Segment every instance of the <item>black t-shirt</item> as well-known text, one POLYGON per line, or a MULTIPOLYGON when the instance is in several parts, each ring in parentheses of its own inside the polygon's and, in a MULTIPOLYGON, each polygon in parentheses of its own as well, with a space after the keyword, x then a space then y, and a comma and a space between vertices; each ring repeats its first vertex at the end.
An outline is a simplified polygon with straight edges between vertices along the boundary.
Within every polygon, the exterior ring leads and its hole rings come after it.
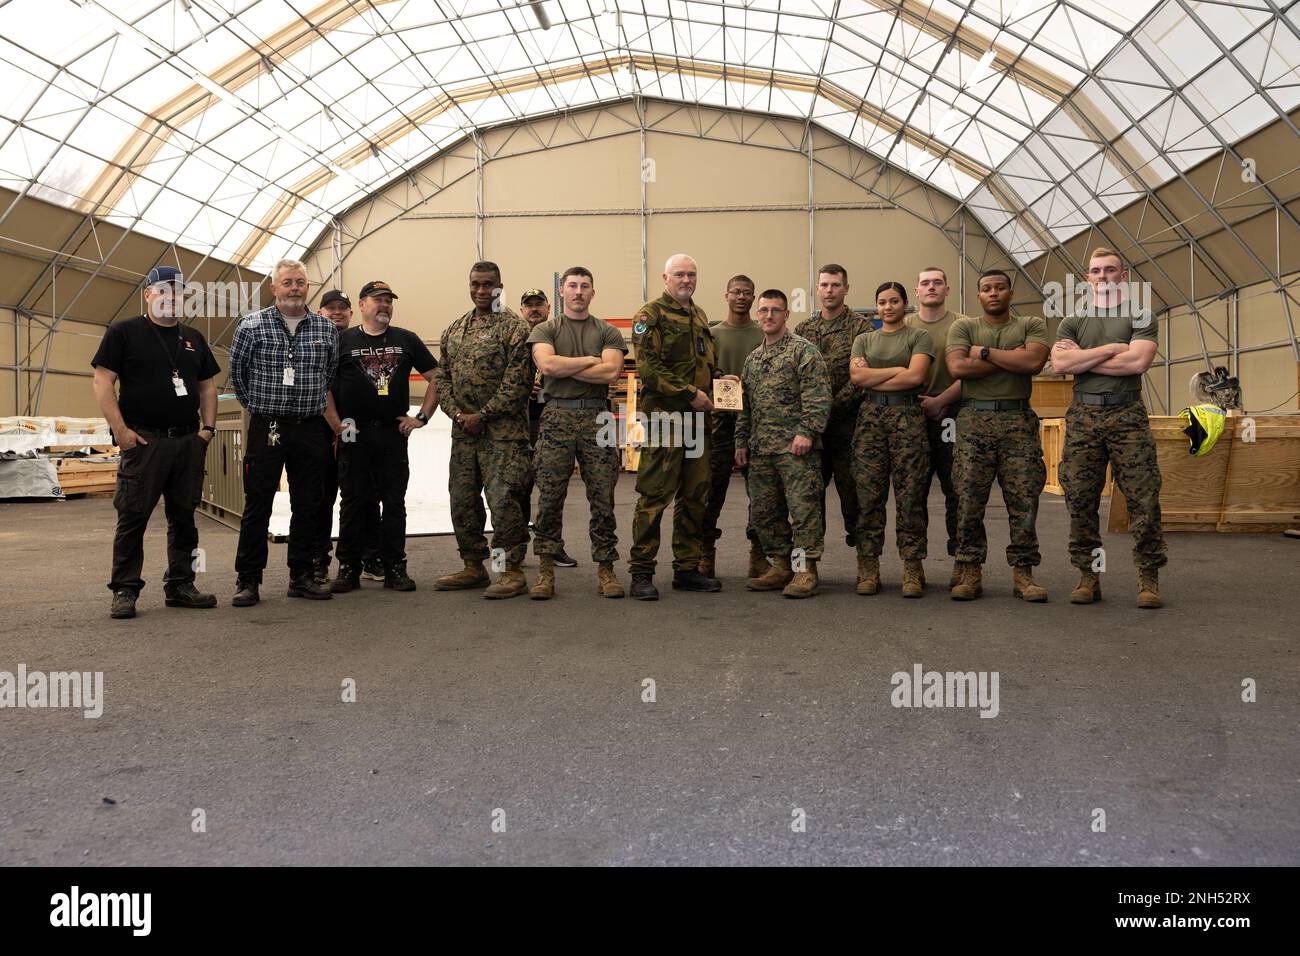
POLYGON ((409 374, 412 368, 423 374, 437 367, 437 362, 423 342, 412 331, 390 326, 382 335, 370 335, 359 325, 339 333, 339 364, 332 390, 339 417, 357 420, 391 420, 408 413, 410 405, 409 374), (388 395, 381 395, 381 385, 386 381, 388 395))
POLYGON ((119 405, 126 425, 159 428, 196 426, 199 410, 198 382, 216 377, 220 368, 203 336, 193 327, 182 325, 165 327, 152 323, 145 315, 112 323, 106 331, 91 364, 116 372, 120 386, 119 405), (172 381, 173 370, 178 371, 184 383, 186 394, 178 397, 172 381))

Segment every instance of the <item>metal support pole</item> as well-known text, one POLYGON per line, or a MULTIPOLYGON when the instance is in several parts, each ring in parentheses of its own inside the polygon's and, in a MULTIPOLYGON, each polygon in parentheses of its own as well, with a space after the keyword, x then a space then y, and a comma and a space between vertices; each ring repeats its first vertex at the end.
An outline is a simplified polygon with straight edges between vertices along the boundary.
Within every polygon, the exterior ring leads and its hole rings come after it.
POLYGON ((475 149, 476 187, 476 243, 478 260, 484 260, 484 202, 483 149, 481 137, 479 132, 476 128, 473 132, 473 138, 475 149))
POLYGON ((807 153, 807 195, 808 217, 808 290, 816 289, 815 238, 815 210, 813 153, 811 121, 807 121, 805 125, 805 141, 807 153))
POLYGON ((647 210, 646 145, 646 135, 644 109, 644 102, 638 94, 634 101, 638 122, 639 148, 639 164, 638 177, 640 185, 639 200, 639 217, 641 260, 641 300, 646 302, 648 295, 648 233, 647 210))

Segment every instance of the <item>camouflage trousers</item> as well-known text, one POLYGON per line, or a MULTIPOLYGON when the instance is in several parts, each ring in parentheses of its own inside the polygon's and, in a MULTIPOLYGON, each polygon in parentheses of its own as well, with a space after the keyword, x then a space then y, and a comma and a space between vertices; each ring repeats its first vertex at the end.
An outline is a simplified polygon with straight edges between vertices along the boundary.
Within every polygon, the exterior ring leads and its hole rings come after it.
POLYGON ((590 514, 589 530, 593 562, 614 561, 618 558, 614 498, 620 465, 619 451, 616 445, 601 446, 598 442, 603 416, 608 414, 597 409, 565 408, 549 404, 543 413, 533 459, 533 471, 539 492, 537 516, 534 527, 534 553, 553 557, 564 551, 563 530, 563 510, 569 484, 576 462, 585 485, 590 514))
POLYGON ((839 499, 845 534, 846 545, 855 546, 859 521, 859 506, 855 479, 853 473, 853 439, 855 427, 836 423, 827 428, 822 437, 821 472, 823 483, 823 497, 821 507, 822 520, 825 526, 825 492, 833 479, 839 499))
POLYGON ((516 563, 523 561, 527 546, 527 526, 524 520, 520 502, 530 471, 529 448, 526 440, 495 440, 482 436, 453 437, 449 466, 449 488, 451 513, 459 552, 462 559, 483 561, 489 557, 488 543, 484 533, 487 515, 482 499, 486 496, 493 523, 493 549, 504 551, 507 562, 516 563))
POLYGON ((957 439, 954 462, 954 480, 960 496, 956 560, 984 563, 987 557, 987 540, 984 521, 986 507, 994 478, 998 481, 1007 510, 1011 540, 1006 552, 1008 562, 1012 567, 1037 566, 1042 562, 1036 532, 1037 511, 1046 476, 1038 417, 1032 410, 980 410, 964 407, 957 416, 957 439))
POLYGON ((1136 567, 1143 570, 1160 568, 1167 563, 1166 546, 1162 533, 1160 501, 1161 479, 1155 445, 1145 407, 1140 401, 1114 406, 1093 406, 1074 401, 1067 410, 1065 439, 1059 473, 1070 515, 1070 563, 1082 570, 1091 570, 1101 549, 1099 508, 1108 462, 1113 470, 1115 482, 1126 498, 1134 544, 1133 556, 1136 567))
POLYGON ((925 419, 929 445, 929 467, 922 507, 927 529, 929 524, 928 499, 933 480, 937 475, 945 501, 945 523, 947 535, 947 552, 949 556, 955 555, 957 543, 957 524, 960 499, 953 478, 953 465, 955 449, 955 419, 949 417, 956 412, 956 407, 950 407, 949 414, 939 421, 925 419), (949 440, 944 440, 946 434, 949 440))
POLYGON ((674 502, 672 545, 674 571, 696 570, 701 556, 702 531, 710 484, 710 442, 706 429, 701 429, 703 441, 693 449, 682 447, 643 447, 640 453, 636 485, 639 496, 634 513, 629 568, 632 574, 654 574, 660 542, 660 524, 668 503, 674 502), (688 458, 688 452, 697 456, 688 458))
POLYGON ((886 504, 892 479, 895 502, 896 539, 899 555, 904 560, 923 560, 927 554, 927 536, 925 502, 929 486, 930 460, 925 416, 918 404, 902 406, 881 406, 867 399, 861 406, 854 442, 854 468, 860 512, 857 549, 860 556, 877 557, 882 553, 886 521, 886 504))
MULTIPOLYGON (((737 417, 736 413, 714 412, 712 416, 710 465, 711 479, 708 502, 704 517, 702 538, 708 548, 721 536, 717 523, 725 503, 733 475, 735 447, 735 429, 737 417)), ((752 542, 757 541, 752 518, 747 521, 746 536, 752 542)), ((748 469, 740 469, 747 483, 748 469)))
POLYGON ((774 557, 791 555, 793 549, 800 549, 805 558, 821 559, 824 546, 824 503, 824 487, 821 475, 821 463, 815 450, 802 457, 786 453, 752 455, 749 467, 749 489, 751 497, 751 515, 758 540, 765 554, 774 557))

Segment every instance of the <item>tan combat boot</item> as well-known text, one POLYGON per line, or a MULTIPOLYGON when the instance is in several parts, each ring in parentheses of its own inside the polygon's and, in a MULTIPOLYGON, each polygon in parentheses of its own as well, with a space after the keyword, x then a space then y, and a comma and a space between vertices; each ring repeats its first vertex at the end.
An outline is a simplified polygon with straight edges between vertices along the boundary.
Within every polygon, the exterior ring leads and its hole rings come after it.
POLYGON ((819 589, 819 583, 816 559, 805 559, 805 569, 794 574, 793 579, 785 587, 783 593, 785 597, 799 599, 808 598, 818 593, 819 589))
POLYGON ((1078 604, 1090 604, 1102 598, 1099 574, 1089 571, 1082 571, 1079 583, 1071 593, 1071 603, 1078 604))
POLYGON ((488 586, 490 580, 482 561, 464 559, 464 569, 457 573, 439 578, 435 581, 435 589, 442 590, 454 590, 478 588, 488 586))
POLYGON ((518 563, 511 563, 507 565, 507 570, 498 577, 497 581, 487 588, 484 596, 488 599, 505 599, 528 593, 528 586, 525 576, 518 563))
POLYGON ((1138 586, 1139 590, 1137 604, 1139 608, 1150 609, 1162 607, 1162 601, 1160 597, 1157 568, 1139 569, 1138 576, 1138 586))
POLYGON ((749 580, 746 585, 747 589, 755 591, 767 591, 781 589, 791 582, 794 576, 788 556, 776 556, 772 560, 768 571, 760 577, 749 580))
POLYGON ((950 592, 952 599, 964 601, 975 599, 982 594, 982 571, 981 566, 978 562, 968 561, 957 561, 955 571, 958 577, 958 582, 950 592))
POLYGON ((925 580, 922 562, 918 560, 905 560, 903 564, 903 580, 902 593, 905 598, 920 598, 924 595, 925 580))
POLYGON ((1048 591, 1033 579, 1032 566, 1021 566, 1013 568, 1013 596, 1018 597, 1027 602, 1038 603, 1046 602, 1048 598, 1048 591))
POLYGON ((756 543, 751 543, 751 547, 747 572, 747 578, 761 578, 771 569, 771 565, 766 556, 763 552, 761 546, 756 543))
POLYGON ((856 589, 856 593, 860 595, 874 595, 878 593, 881 587, 878 557, 866 557, 859 555, 857 561, 857 571, 858 577, 856 589))
POLYGON ((554 578, 555 562, 554 556, 540 556, 539 561, 539 572, 536 581, 529 592, 530 598, 536 600, 547 600, 555 596, 555 582, 554 578))
POLYGON ((614 574, 612 561, 600 562, 597 570, 598 592, 602 597, 618 599, 625 597, 625 590, 614 574))
POLYGON ((715 577, 716 548, 716 541, 712 541, 702 545, 700 560, 698 566, 699 573, 710 578, 715 577))

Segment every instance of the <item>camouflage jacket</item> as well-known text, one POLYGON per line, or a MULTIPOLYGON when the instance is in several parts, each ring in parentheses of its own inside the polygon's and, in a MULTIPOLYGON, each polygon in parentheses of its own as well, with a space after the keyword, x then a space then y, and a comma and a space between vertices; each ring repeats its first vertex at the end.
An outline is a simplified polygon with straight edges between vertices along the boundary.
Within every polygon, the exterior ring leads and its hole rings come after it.
POLYGON ((824 359, 816 347, 802 336, 788 332, 773 345, 763 344, 748 356, 742 373, 743 408, 738 417, 735 433, 736 448, 748 448, 751 454, 786 453, 795 435, 812 438, 814 448, 819 448, 831 407, 830 381, 824 359))
POLYGON ((874 330, 871 321, 858 315, 846 306, 845 312, 836 319, 829 319, 816 311, 794 331, 814 345, 823 356, 829 376, 832 395, 831 411, 827 426, 832 429, 853 430, 856 426, 856 416, 864 393, 853 386, 849 378, 850 362, 853 342, 859 334, 874 330))
POLYGON ((640 409, 647 413, 658 411, 690 411, 693 388, 703 389, 711 399, 711 381, 718 376, 714 342, 704 310, 694 303, 683 307, 666 293, 642 306, 634 317, 633 333, 638 375, 643 384, 640 409))
MULTIPOLYGON (((441 337, 441 357, 437 372, 440 407, 453 421, 457 413, 482 413, 486 421, 484 436, 499 440, 529 439, 529 426, 527 404, 535 372, 526 342, 530 332, 528 322, 507 307, 500 313, 476 319, 472 309, 451 324, 441 337)), ((459 425, 453 425, 453 438, 467 437, 459 425)))

